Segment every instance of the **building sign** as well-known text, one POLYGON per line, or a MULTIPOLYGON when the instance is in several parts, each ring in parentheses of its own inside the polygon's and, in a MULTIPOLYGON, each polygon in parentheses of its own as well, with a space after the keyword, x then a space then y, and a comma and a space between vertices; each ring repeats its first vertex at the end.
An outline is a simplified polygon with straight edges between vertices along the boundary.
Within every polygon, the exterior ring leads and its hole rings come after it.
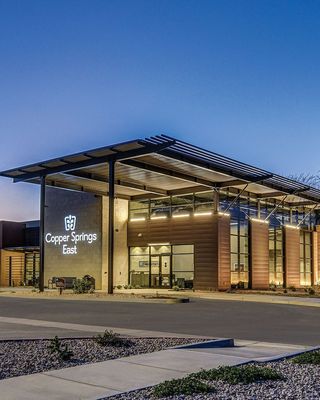
POLYGON ((64 218, 64 224, 65 232, 61 233, 55 234, 51 232, 46 233, 45 238, 46 243, 56 246, 60 247, 63 255, 74 255, 78 254, 78 244, 83 243, 81 244, 91 245, 96 241, 98 236, 96 232, 89 232, 91 233, 83 232, 77 232, 76 229, 77 217, 74 215, 69 215, 64 218))

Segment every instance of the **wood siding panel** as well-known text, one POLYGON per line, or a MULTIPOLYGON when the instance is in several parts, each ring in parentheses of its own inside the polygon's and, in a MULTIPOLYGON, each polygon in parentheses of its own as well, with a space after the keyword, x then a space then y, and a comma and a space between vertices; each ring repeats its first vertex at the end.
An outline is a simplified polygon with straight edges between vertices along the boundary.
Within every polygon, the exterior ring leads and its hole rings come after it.
POLYGON ((210 290, 220 288, 228 288, 230 285, 230 219, 224 216, 212 215, 213 216, 197 217, 193 216, 179 219, 171 218, 163 220, 156 220, 136 221, 128 223, 128 246, 146 246, 150 243, 170 242, 172 244, 194 244, 194 259, 195 263, 194 284, 195 289, 200 290, 210 290), (221 266, 220 272, 218 272, 220 264, 221 266))
POLYGON ((285 287, 293 286, 296 287, 300 287, 300 233, 299 229, 295 229, 287 227, 284 228, 285 256, 285 287))
POLYGON ((319 225, 317 226, 316 227, 316 231, 314 232, 313 241, 313 285, 317 285, 320 279, 320 225, 319 225))
POLYGON ((226 216, 219 217, 219 241, 218 245, 219 251, 219 257, 218 280, 218 287, 221 289, 226 289, 230 287, 231 283, 231 274, 230 267, 231 263, 230 250, 230 218, 226 216))
POLYGON ((269 289, 269 225, 265 223, 257 221, 250 221, 250 241, 251 261, 250 265, 251 269, 250 273, 251 277, 251 285, 252 289, 269 289))

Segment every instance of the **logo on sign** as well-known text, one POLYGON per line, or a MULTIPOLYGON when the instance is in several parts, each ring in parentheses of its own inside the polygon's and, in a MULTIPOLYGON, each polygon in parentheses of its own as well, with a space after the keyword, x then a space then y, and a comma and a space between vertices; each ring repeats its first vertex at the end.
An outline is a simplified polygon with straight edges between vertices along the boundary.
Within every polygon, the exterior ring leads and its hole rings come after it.
POLYGON ((63 256, 64 255, 74 255, 78 254, 78 243, 90 245, 97 241, 98 235, 96 232, 82 232, 84 231, 77 232, 76 227, 77 217, 71 214, 64 217, 64 224, 65 232, 58 234, 53 234, 49 232, 45 235, 45 239, 46 243, 56 246, 61 246, 63 256))
POLYGON ((76 216, 71 215, 64 217, 65 226, 65 230, 68 231, 74 231, 76 226, 76 216))

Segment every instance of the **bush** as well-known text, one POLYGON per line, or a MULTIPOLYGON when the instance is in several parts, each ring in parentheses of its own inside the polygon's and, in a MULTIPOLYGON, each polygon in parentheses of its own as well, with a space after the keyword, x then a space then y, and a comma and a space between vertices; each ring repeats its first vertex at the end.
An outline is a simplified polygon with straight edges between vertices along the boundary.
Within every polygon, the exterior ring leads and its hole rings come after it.
POLYGON ((284 288, 283 293, 288 293, 287 289, 285 289, 284 288))
POLYGON ((100 345, 103 346, 124 347, 129 347, 133 344, 132 343, 129 339, 127 339, 120 337, 120 335, 116 333, 111 330, 105 330, 105 331, 102 335, 100 334, 92 338, 100 345))
POLYGON ((307 289, 309 295, 315 295, 315 290, 311 287, 309 287, 308 290, 307 289))
POLYGON ((215 390, 207 384, 202 382, 198 379, 190 377, 185 377, 187 378, 175 379, 168 381, 166 381, 157 385, 153 388, 153 395, 157 397, 167 397, 177 395, 192 395, 198 393, 205 393, 212 392, 215 390))
POLYGON ((172 288, 173 291, 179 291, 180 289, 180 287, 176 285, 175 284, 172 288))
POLYGON ((296 290, 295 286, 289 286, 288 289, 294 292, 296 291, 296 290))
POLYGON ((116 285, 117 289, 122 289, 122 285, 117 285, 117 287, 116 285))
POLYGON ((320 351, 314 351, 306 353, 297 356, 292 359, 291 362, 298 364, 310 364, 319 365, 320 363, 320 351))
POLYGON ((199 372, 191 375, 191 376, 199 379, 208 380, 220 380, 226 382, 230 384, 238 384, 240 383, 247 384, 269 380, 282 380, 283 376, 279 373, 269 367, 261 367, 253 365, 246 365, 238 367, 234 366, 230 366, 220 367, 215 369, 205 370, 199 372))
POLYGON ((68 360, 73 356, 73 352, 69 349, 67 344, 66 343, 63 347, 61 341, 58 337, 59 336, 55 336, 54 338, 50 340, 50 343, 48 347, 50 354, 56 354, 60 359, 64 361, 68 360))
POLYGON ((84 278, 75 280, 73 286, 73 292, 77 294, 79 294, 88 293, 92 288, 92 284, 89 280, 84 277, 84 278))

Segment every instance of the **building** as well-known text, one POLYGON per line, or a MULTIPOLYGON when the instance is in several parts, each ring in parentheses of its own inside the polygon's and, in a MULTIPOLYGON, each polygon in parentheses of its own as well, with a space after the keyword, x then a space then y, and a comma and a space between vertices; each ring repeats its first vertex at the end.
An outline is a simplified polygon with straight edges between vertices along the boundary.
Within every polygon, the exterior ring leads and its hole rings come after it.
POLYGON ((0 221, 0 286, 32 286, 36 285, 39 277, 39 221, 14 222, 12 221, 0 221))
POLYGON ((29 182, 41 185, 40 252, 40 289, 46 286, 52 277, 81 277, 87 274, 95 278, 97 288, 112 292, 115 286, 128 284, 139 287, 168 288, 174 286, 204 290, 227 289, 231 286, 256 289, 267 289, 271 286, 285 287, 318 285, 320 261, 318 255, 320 248, 318 209, 320 201, 320 190, 250 165, 245 164, 164 135, 154 137, 122 143, 12 169, 0 174, 17 182, 29 182))

